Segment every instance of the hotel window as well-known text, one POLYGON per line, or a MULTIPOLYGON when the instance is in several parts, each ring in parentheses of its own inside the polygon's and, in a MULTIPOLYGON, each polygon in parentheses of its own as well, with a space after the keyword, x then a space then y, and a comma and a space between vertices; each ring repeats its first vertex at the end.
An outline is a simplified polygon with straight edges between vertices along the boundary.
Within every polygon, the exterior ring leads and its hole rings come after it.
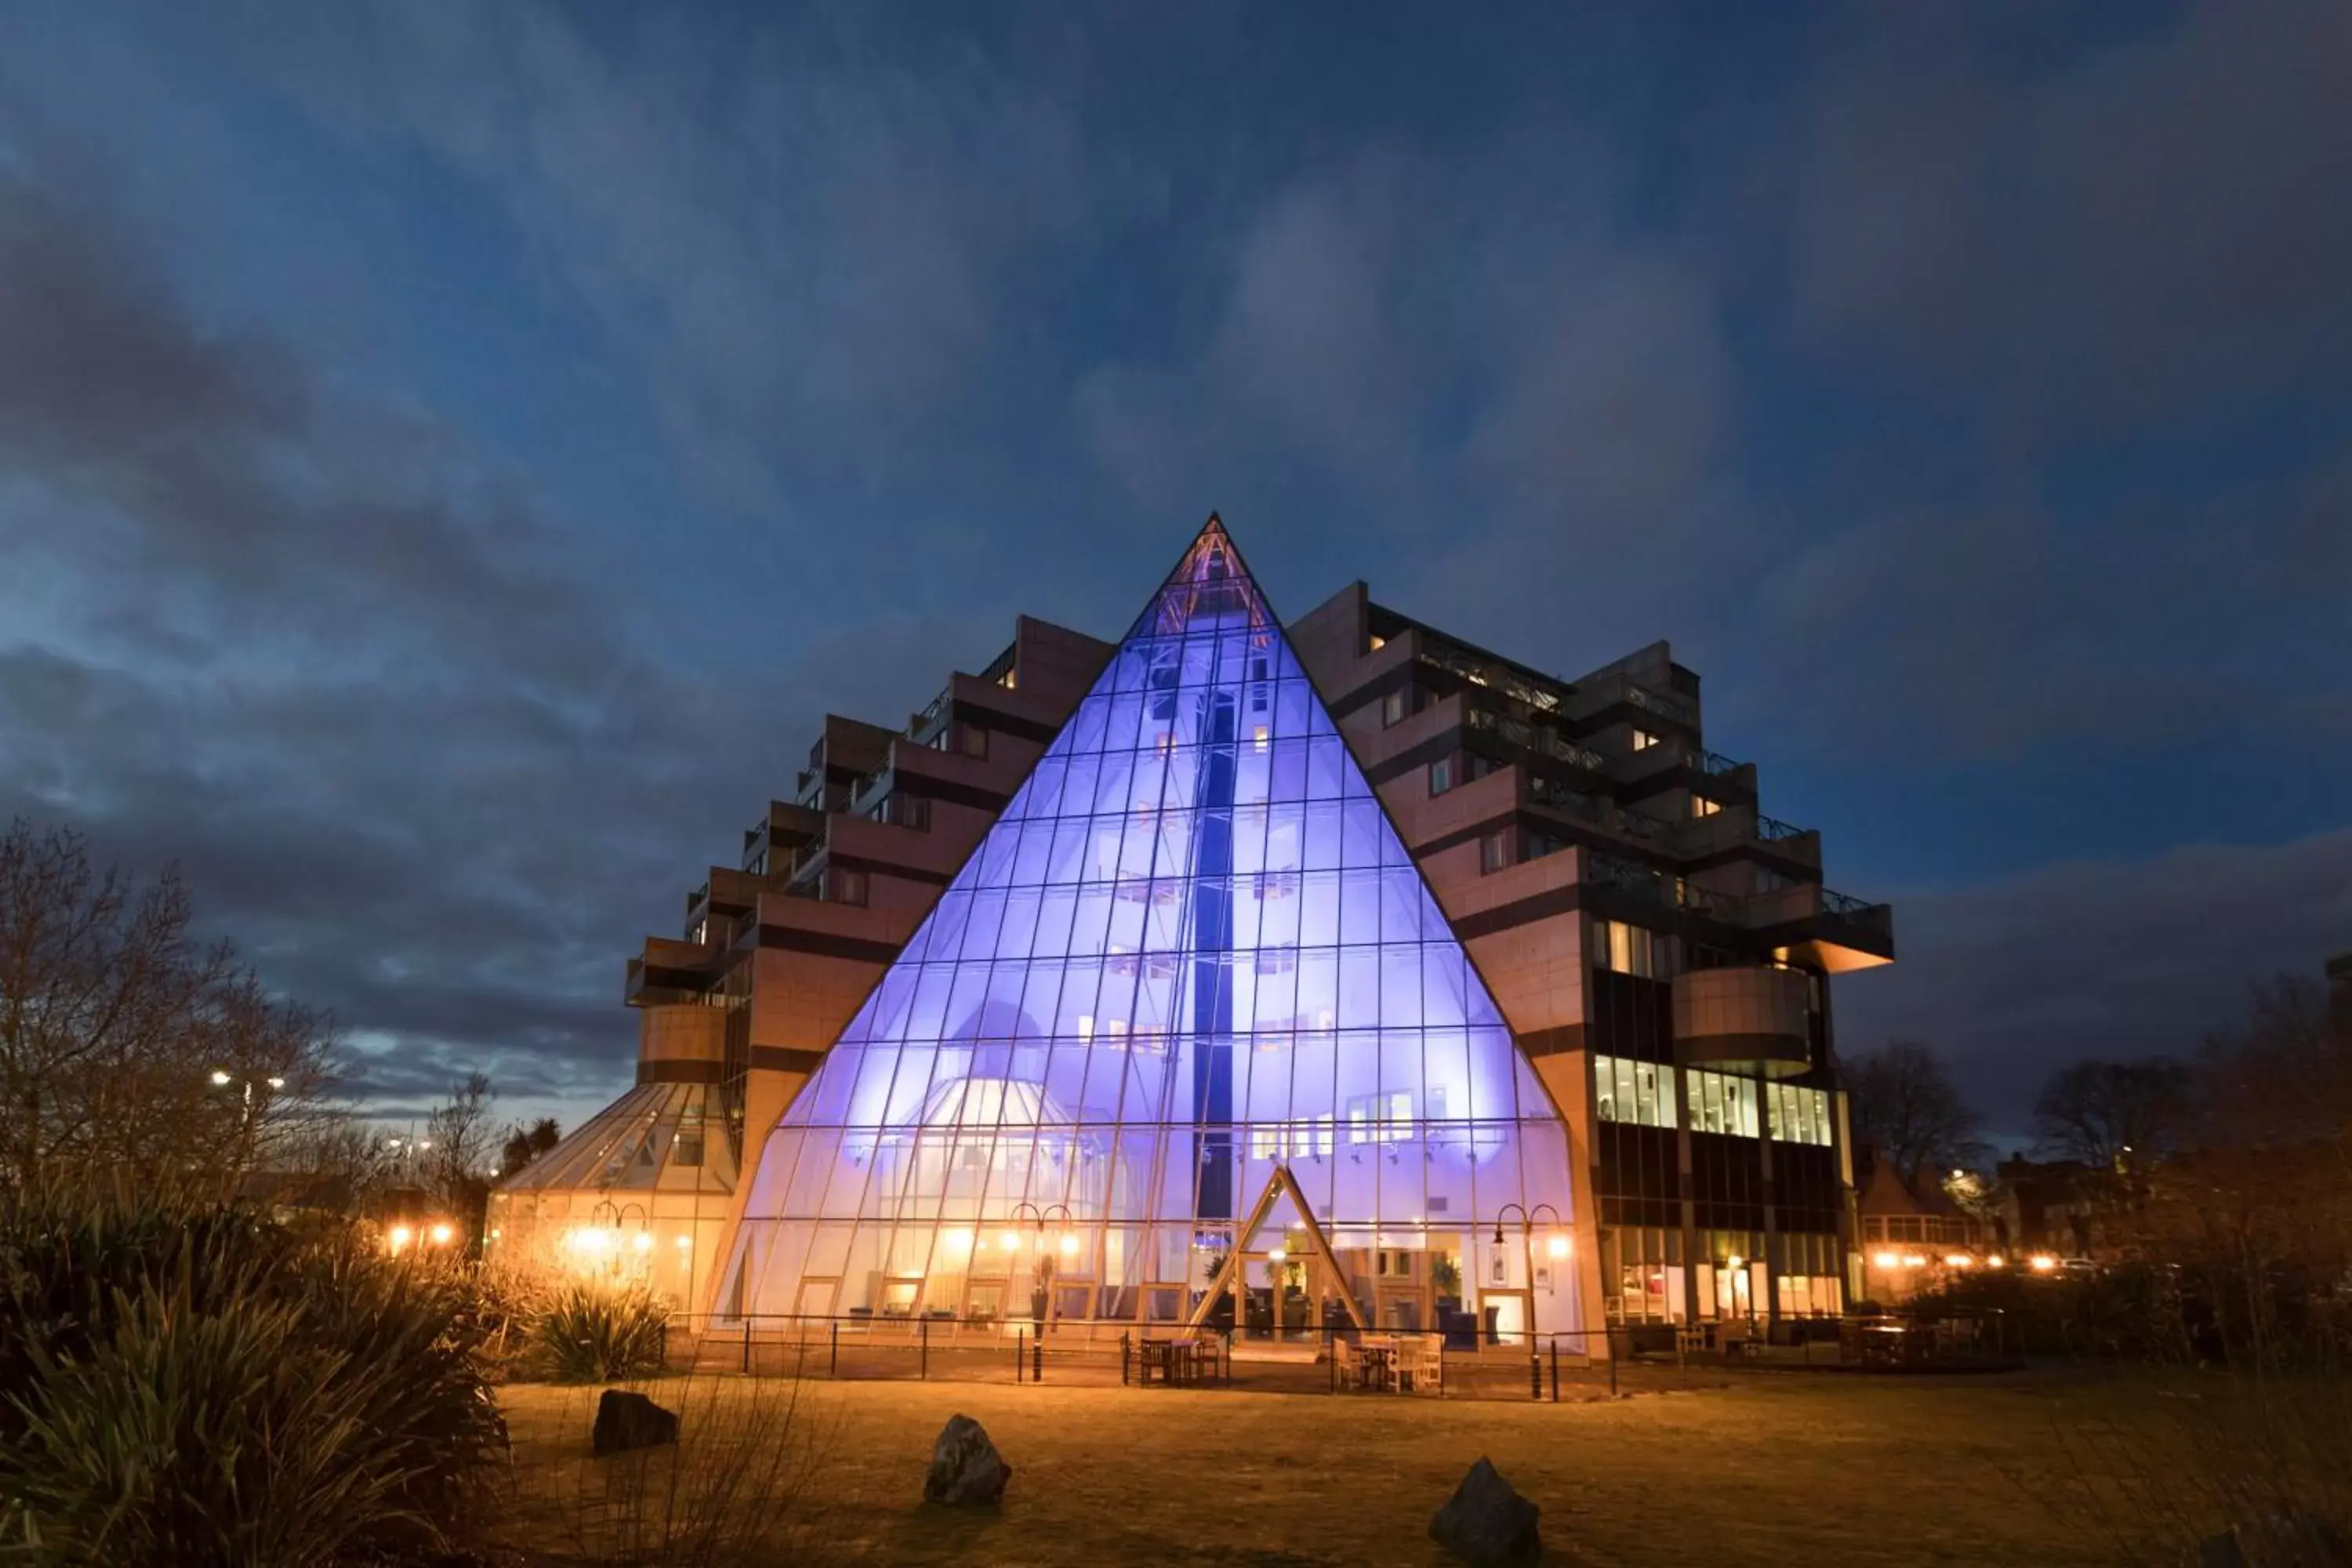
POLYGON ((1335 1141, 1335 1117, 1327 1114, 1288 1122, 1254 1125, 1250 1133, 1250 1158, 1261 1160, 1329 1155, 1333 1152, 1335 1141))
POLYGON ((864 869, 837 867, 830 868, 827 894, 831 901, 861 906, 867 904, 869 887, 867 873, 864 869))
POLYGON ((1454 773, 1453 759, 1449 757, 1437 760, 1429 764, 1429 792, 1433 796, 1448 792, 1454 786, 1454 773))
POLYGON ((1759 1084, 1756 1080, 1728 1074, 1693 1070, 1688 1076, 1692 1131, 1752 1137, 1759 1132, 1759 1084))
POLYGON ((1594 926, 1594 961, 1598 966, 1619 973, 1645 978, 1670 979, 1674 973, 1675 939, 1619 921, 1596 921, 1594 926))
POLYGON ((1691 815, 1693 818, 1703 818, 1717 814, 1721 809, 1720 804, 1705 796, 1694 793, 1690 798, 1691 815))
POLYGON ((1513 830, 1507 829, 1485 835, 1480 841, 1481 872, 1494 872, 1507 868, 1515 863, 1513 830))
POLYGON ((1383 727, 1390 727, 1403 721, 1412 712, 1412 693, 1410 688, 1401 688, 1383 696, 1381 700, 1381 716, 1383 727))
POLYGON ((997 683, 1002 688, 1008 690, 1017 689, 1017 667, 1007 668, 997 683))
POLYGON ((1412 1124, 1411 1094, 1402 1091, 1351 1098, 1348 1104, 1349 1142, 1352 1146, 1373 1142, 1401 1142, 1411 1139, 1412 1124))
POLYGON ((1776 1141, 1827 1146, 1832 1142, 1825 1090, 1783 1084, 1770 1085, 1769 1105, 1770 1137, 1776 1141))
POLYGON ((1637 752, 1646 750, 1659 743, 1659 737, 1639 729, 1633 729, 1632 732, 1632 749, 1637 752))
POLYGON ((1597 1117, 1601 1121, 1667 1128, 1676 1126, 1673 1068, 1652 1063, 1597 1055, 1593 1058, 1597 1117))
POLYGON ((1377 652, 1385 647, 1386 639, 1379 635, 1370 635, 1368 639, 1368 652, 1377 652))

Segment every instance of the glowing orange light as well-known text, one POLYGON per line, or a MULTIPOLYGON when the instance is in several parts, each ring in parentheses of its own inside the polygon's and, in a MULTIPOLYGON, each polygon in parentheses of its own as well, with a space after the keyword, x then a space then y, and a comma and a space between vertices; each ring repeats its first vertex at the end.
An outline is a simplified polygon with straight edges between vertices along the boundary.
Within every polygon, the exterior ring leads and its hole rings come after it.
POLYGON ((1882 1269, 1893 1269, 1900 1266, 1901 1260, 1897 1254, 1887 1251, 1882 1251, 1874 1255, 1873 1261, 1874 1265, 1882 1269))
POLYGON ((2038 1272, 2051 1272, 2058 1267, 2058 1260, 2054 1256, 2047 1254, 2036 1254, 2030 1258, 2031 1268, 2038 1272))
POLYGON ((453 1226, 446 1222, 438 1222, 430 1226, 427 1234, 430 1243, 436 1247, 448 1246, 454 1237, 455 1232, 453 1226))

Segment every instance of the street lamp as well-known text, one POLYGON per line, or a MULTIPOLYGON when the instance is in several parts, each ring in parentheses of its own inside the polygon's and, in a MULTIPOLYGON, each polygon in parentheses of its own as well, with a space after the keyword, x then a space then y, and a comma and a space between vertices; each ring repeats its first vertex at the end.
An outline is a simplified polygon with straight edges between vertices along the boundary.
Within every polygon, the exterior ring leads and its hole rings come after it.
MULTIPOLYGON (((1026 1216, 1033 1232, 1032 1293, 1032 1318, 1042 1335, 1047 1313, 1054 1267, 1053 1252, 1045 1246, 1044 1236, 1046 1223, 1057 1214, 1066 1228, 1075 1222, 1067 1205, 1057 1203, 1042 1207, 1026 1200, 1015 1206, 1010 1217, 1013 1225, 1017 1226, 1026 1216)), ((1066 1229, 1060 1239, 1060 1251, 1074 1258, 1078 1249, 1076 1233, 1066 1229)), ((1007 1251, 1016 1249, 1017 1233, 1010 1227, 1003 1235, 1007 1251)))
POLYGON ((1498 1247, 1504 1244, 1504 1217, 1516 1209, 1519 1216, 1526 1277, 1531 1394, 1541 1397, 1540 1361, 1537 1344, 1537 1313, 1532 1238, 1536 1213, 1549 1213, 1554 1228, 1548 1237, 1547 1249, 1550 1257, 1562 1259, 1568 1256, 1569 1243, 1559 1211, 1548 1203, 1538 1203, 1532 1210, 1517 1203, 1507 1203, 1498 1212, 1492 1243, 1498 1247))

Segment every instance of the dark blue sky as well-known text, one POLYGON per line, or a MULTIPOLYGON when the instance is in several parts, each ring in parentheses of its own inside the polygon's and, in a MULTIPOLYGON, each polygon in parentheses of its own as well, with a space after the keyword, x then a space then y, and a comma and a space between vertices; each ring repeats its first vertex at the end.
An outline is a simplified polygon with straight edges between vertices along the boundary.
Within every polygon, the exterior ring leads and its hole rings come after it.
POLYGON ((81 824, 110 856, 185 861, 208 911, 280 984, 335 1008, 390 1104, 486 1060, 517 1109, 587 1110, 628 1073, 621 963, 796 768, 825 708, 893 720, 1001 647, 1019 611, 1114 634, 1213 507, 1289 615, 1360 575, 1382 601, 1571 676, 1661 636, 1706 678, 1711 744, 1761 764, 1768 811, 1824 830, 1832 886, 1896 902, 1902 963, 1840 988, 1848 1050, 1903 1033, 1942 1046, 2004 1129, 2053 1064, 2087 1053, 2184 1049, 2234 1010, 2246 980, 2352 945, 2352 22, 2344 4, 1724 7, 939 7, 146 6, 0 3, 0 810, 81 824))

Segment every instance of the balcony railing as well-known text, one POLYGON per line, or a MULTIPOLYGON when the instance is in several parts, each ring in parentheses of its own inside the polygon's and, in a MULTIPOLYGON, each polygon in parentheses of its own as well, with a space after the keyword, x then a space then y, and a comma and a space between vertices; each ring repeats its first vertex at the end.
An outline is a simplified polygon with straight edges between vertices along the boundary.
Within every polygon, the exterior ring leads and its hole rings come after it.
POLYGON ((1597 773, 1604 771, 1605 762, 1601 753, 1566 740, 1548 727, 1512 719, 1473 706, 1468 710, 1466 721, 1469 728, 1492 731, 1509 742, 1597 773))
POLYGON ((1710 777, 1730 773, 1746 765, 1740 762, 1702 748, 1695 748, 1690 754, 1690 764, 1698 772, 1710 777))
POLYGON ((1559 712, 1564 705, 1563 691, 1536 685, 1512 670, 1474 658, 1455 647, 1425 640, 1419 656, 1420 661, 1447 671, 1485 689, 1497 691, 1540 712, 1559 712))
POLYGON ((1624 697, 1632 706, 1685 727, 1696 727, 1696 716, 1691 704, 1639 684, 1628 679, 1623 683, 1624 697))
POLYGON ((1583 861, 1588 881, 1613 887, 1650 899, 1664 906, 1709 913, 1725 912, 1733 900, 1690 884, 1682 879, 1612 857, 1588 852, 1583 861))
POLYGON ((1756 816, 1757 838, 1766 842, 1778 842, 1813 835, 1816 830, 1796 826, 1759 813, 1756 816))

